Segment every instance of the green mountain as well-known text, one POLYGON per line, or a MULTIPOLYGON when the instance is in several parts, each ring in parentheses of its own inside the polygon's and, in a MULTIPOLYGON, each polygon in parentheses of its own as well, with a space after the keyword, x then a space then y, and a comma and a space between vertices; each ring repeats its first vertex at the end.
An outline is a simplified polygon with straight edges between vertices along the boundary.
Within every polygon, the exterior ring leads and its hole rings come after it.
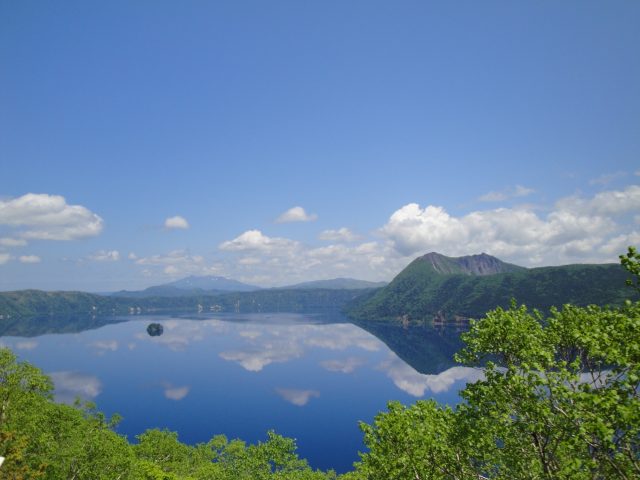
POLYGON ((129 297, 105 296, 80 292, 47 292, 36 290, 26 290, 10 292, 0 292, 0 331, 3 322, 20 317, 69 315, 103 316, 148 313, 211 312, 232 312, 243 313, 266 312, 319 312, 331 310, 338 310, 361 294, 371 290, 325 289, 311 289, 285 290, 276 289, 247 292, 232 292, 213 294, 205 293, 186 296, 159 296, 129 297))
POLYGON ((444 275, 460 274, 464 275, 483 276, 509 272, 516 272, 526 270, 526 268, 504 262, 496 258, 485 253, 477 255, 458 257, 448 257, 434 252, 432 252, 418 258, 413 262, 422 268, 424 272, 431 272, 444 275))
POLYGON ((110 297, 81 292, 48 292, 37 290, 19 290, 21 291, 0 292, 0 321, 5 321, 15 317, 57 315, 88 315, 120 313, 115 310, 119 305, 110 297))
POLYGON ((531 307, 544 310, 567 303, 579 305, 598 304, 620 305, 625 299, 637 297, 636 293, 624 284, 629 275, 619 264, 590 265, 572 265, 529 269, 506 263, 486 254, 455 258, 447 257, 434 252, 416 259, 394 278, 388 286, 356 299, 345 307, 349 317, 362 320, 402 318, 406 320, 421 321, 437 318, 451 319, 456 316, 467 317, 479 317, 497 306, 508 307, 512 298, 531 307))

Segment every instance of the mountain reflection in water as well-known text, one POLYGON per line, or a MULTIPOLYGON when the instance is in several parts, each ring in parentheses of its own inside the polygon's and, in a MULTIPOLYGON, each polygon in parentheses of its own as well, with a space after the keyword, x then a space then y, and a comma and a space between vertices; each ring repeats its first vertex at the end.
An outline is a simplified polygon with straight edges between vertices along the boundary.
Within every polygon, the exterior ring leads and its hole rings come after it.
POLYGON ((353 325, 338 315, 267 314, 219 315, 190 317, 146 316, 110 318, 48 318, 2 324, 0 343, 50 374, 56 386, 56 399, 70 403, 77 397, 93 401, 107 414, 120 413, 125 418, 117 429, 131 438, 148 428, 159 427, 179 431, 181 441, 192 443, 206 441, 217 432, 252 442, 263 440, 268 429, 297 439, 299 454, 317 468, 347 471, 363 447, 358 421, 370 422, 376 413, 386 408, 387 400, 398 400, 406 404, 421 398, 432 398, 450 405, 458 401, 457 393, 466 383, 480 378, 479 370, 453 365, 453 355, 460 347, 459 332, 451 328, 413 327, 375 323, 353 325), (146 328, 151 322, 162 325, 162 335, 150 336, 146 328))

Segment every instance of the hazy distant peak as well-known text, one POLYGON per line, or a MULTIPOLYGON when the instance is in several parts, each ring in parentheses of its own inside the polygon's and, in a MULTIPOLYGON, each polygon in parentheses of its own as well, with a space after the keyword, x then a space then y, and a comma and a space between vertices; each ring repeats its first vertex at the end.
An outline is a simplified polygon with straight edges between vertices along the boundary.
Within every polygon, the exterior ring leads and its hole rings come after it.
POLYGON ((179 280, 162 285, 165 286, 170 286, 182 289, 222 290, 223 291, 248 291, 261 289, 259 287, 243 283, 236 280, 227 278, 222 276, 214 276, 214 275, 198 276, 192 275, 179 280))
POLYGON ((338 278, 323 280, 310 281, 288 286, 281 288, 292 289, 340 289, 351 290, 371 288, 378 288, 386 285, 388 282, 374 282, 350 278, 345 278, 341 277, 338 278))
POLYGON ((449 257, 435 252, 431 252, 417 259, 417 261, 421 261, 429 263, 435 272, 442 274, 462 274, 479 276, 496 274, 520 270, 525 268, 504 262, 495 257, 484 253, 473 255, 457 257, 449 257))

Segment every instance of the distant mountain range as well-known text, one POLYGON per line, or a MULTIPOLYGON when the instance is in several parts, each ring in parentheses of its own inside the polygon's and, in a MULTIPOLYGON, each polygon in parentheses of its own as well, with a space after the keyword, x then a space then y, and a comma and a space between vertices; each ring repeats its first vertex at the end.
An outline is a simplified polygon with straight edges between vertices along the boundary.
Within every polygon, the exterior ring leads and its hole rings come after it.
POLYGON ((571 265, 530 269, 506 263, 492 256, 484 254, 453 258, 436 253, 430 253, 414 260, 385 287, 359 297, 346 307, 347 313, 353 318, 362 320, 381 319, 399 319, 419 321, 436 319, 443 320, 459 317, 481 317, 488 311, 499 306, 508 307, 512 299, 531 307, 544 310, 567 303, 579 305, 617 305, 629 298, 638 298, 637 292, 625 285, 628 274, 619 264, 589 265, 571 265))
POLYGON ((12 318, 34 316, 69 315, 114 315, 169 312, 173 313, 201 311, 216 312, 308 312, 339 310, 357 296, 385 284, 347 278, 341 278, 309 282, 284 287, 265 289, 220 276, 191 276, 176 281, 151 287, 138 291, 121 291, 104 294, 93 294, 82 292, 49 292, 34 290, 26 290, 10 292, 0 292, 0 321, 12 318))
POLYGON ((33 290, 0 293, 0 321, 10 318, 40 315, 112 315, 172 312, 314 312, 341 309, 355 321, 366 322, 374 320, 412 322, 448 321, 463 318, 478 318, 497 306, 508 307, 512 298, 530 307, 544 310, 567 303, 579 305, 619 305, 627 299, 638 300, 638 293, 624 284, 629 274, 618 264, 592 265, 572 265, 530 269, 507 263, 486 254, 453 258, 436 253, 430 253, 414 260, 387 285, 346 278, 308 282, 281 288, 262 289, 222 277, 191 277, 136 292, 119 292, 107 296, 77 292, 45 292, 33 290))
POLYGON ((252 291, 262 289, 260 287, 243 283, 236 280, 220 276, 191 276, 172 282, 162 285, 165 286, 169 286, 184 290, 199 289, 207 291, 211 290, 224 291, 252 291))
MULTIPOLYGON (((248 292, 262 290, 273 290, 247 284, 221 276, 190 276, 173 282, 151 287, 138 291, 128 291, 124 290, 112 293, 112 296, 126 298, 164 297, 190 297, 208 295, 218 295, 233 292, 248 292)), ((279 290, 299 290, 320 289, 343 290, 357 290, 384 287, 387 282, 372 282, 349 278, 336 278, 332 279, 306 282, 277 288, 279 290)))
POLYGON ((336 278, 334 279, 313 281, 305 282, 283 287, 278 287, 281 289, 337 289, 354 290, 375 288, 379 288, 387 285, 387 282, 373 282, 349 278, 336 278))
POLYGON ((112 293, 111 295, 119 297, 128 298, 160 297, 185 297, 203 295, 213 295, 228 292, 243 292, 259 290, 262 288, 220 276, 190 276, 179 280, 156 286, 152 286, 140 291, 130 291, 124 290, 112 293))
POLYGON ((368 290, 328 289, 301 289, 295 290, 273 289, 248 292, 227 292, 223 293, 169 297, 165 296, 137 297, 105 296, 80 292, 47 292, 36 290, 25 290, 10 292, 0 292, 0 323, 18 317, 65 315, 85 315, 94 316, 157 313, 192 313, 201 312, 264 313, 269 312, 316 313, 330 311, 338 311, 350 301, 368 290))

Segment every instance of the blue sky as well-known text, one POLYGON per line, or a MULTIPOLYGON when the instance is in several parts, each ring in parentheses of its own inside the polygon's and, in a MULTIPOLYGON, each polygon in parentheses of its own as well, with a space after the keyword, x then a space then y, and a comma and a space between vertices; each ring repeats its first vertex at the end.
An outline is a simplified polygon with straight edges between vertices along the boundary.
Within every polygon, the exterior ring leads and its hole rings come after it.
POLYGON ((526 266, 615 261, 627 244, 640 244, 640 4, 631 1, 501 2, 251 1, 217 2, 186 1, 38 2, 0 2, 0 288, 81 289, 91 291, 141 288, 193 274, 218 274, 266 286, 341 276, 387 281, 415 256, 431 251, 460 255, 486 252, 526 266))

